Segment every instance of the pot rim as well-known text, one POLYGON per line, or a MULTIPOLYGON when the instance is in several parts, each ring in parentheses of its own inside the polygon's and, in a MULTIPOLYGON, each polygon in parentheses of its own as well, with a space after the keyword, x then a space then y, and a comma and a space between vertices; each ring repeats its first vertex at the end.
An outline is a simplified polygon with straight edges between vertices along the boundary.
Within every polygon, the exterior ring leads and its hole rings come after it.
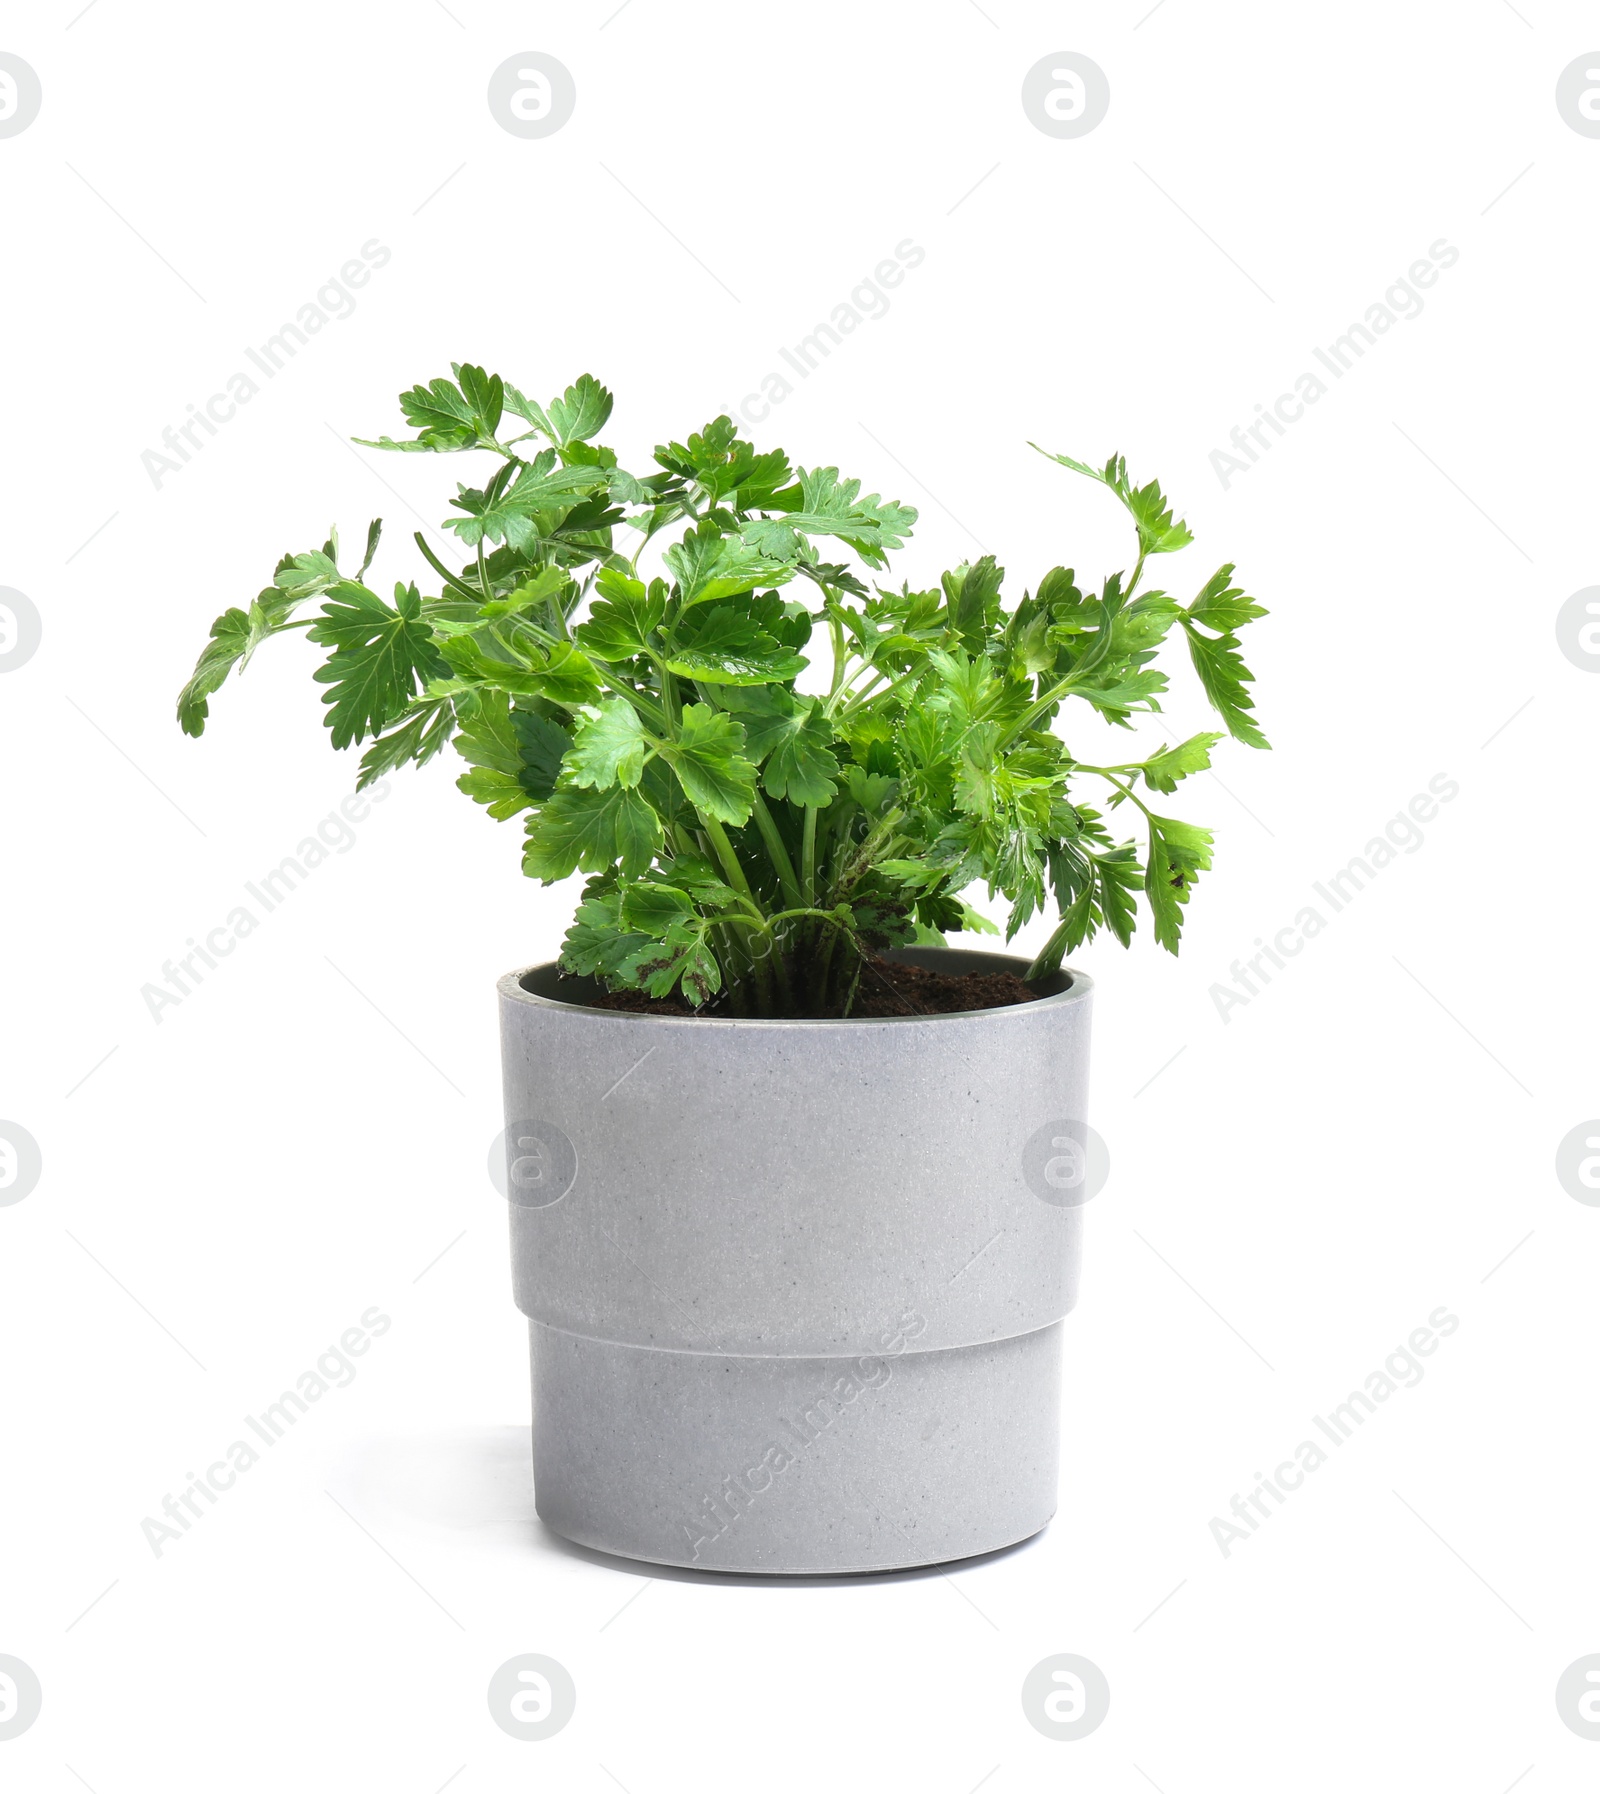
MULTIPOLYGON (((502 976, 496 984, 501 998, 537 1008, 655 1026, 673 1026, 788 1029, 793 1028, 845 1027, 856 1029, 936 1023, 959 1023, 1056 1007, 1089 1000, 1094 980, 1075 968, 1064 966, 1051 977, 1064 981, 1060 988, 1031 1002, 944 1013, 842 1018, 791 1017, 787 1018, 673 1016, 615 1010, 544 995, 527 987, 524 981, 539 973, 570 979, 575 983, 595 982, 575 974, 563 974, 555 960, 519 968, 502 976)), ((1020 977, 1031 962, 1021 957, 978 949, 915 947, 889 950, 883 957, 913 964, 954 960, 985 961, 984 970, 1011 970, 1020 977)), ((947 969, 937 962, 931 969, 947 969)))

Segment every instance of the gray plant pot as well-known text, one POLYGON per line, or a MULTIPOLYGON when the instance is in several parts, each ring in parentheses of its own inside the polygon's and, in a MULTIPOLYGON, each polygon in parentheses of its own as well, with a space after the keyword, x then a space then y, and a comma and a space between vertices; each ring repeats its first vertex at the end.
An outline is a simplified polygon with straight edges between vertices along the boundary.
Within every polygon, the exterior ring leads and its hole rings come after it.
MULTIPOLYGON (((1081 1228, 1091 981, 1066 970, 1035 1003, 948 1016, 832 1021, 709 1020, 632 1015, 589 1007, 598 987, 542 965, 500 980, 515 1301, 531 1322, 535 1504, 546 1525, 577 1543, 636 1559, 722 1571, 810 1574, 882 1570, 970 1557, 1028 1538, 1049 1522, 1056 1505, 1062 1324, 1076 1297, 1081 1228)), ((995 954, 911 949, 896 956, 942 970, 1025 970, 1025 961, 995 954)))

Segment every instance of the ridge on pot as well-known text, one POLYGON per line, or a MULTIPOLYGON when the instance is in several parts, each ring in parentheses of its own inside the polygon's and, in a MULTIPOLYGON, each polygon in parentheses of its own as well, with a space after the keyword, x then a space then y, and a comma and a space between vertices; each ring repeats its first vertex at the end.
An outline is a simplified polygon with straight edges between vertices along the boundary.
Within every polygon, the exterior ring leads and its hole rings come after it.
MULTIPOLYGON (((1035 1003, 947 1015, 820 1021, 642 1017, 584 1006, 583 989, 545 965, 500 980, 514 1288, 532 1334, 535 1504, 546 1523, 576 1542, 634 1558, 710 1569, 798 1574, 890 1569, 980 1554, 1037 1533, 1055 1511, 1062 1323, 1077 1295, 1091 981, 1078 972, 1055 973, 1035 1003)), ((1010 956, 910 948, 898 957, 943 970, 1025 970, 1010 956)))

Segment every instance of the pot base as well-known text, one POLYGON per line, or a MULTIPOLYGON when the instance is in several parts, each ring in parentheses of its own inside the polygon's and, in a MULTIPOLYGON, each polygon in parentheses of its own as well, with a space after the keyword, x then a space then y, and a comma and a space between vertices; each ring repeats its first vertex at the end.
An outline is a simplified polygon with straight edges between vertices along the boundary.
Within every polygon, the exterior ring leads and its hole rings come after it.
POLYGON ((911 1568, 986 1554, 1030 1537, 1048 1524, 1056 1505, 1062 1322, 1001 1341, 879 1358, 726 1356, 617 1344, 531 1322, 536 1512, 553 1530, 581 1545, 638 1560, 711 1571, 792 1575, 842 1574, 911 1568))

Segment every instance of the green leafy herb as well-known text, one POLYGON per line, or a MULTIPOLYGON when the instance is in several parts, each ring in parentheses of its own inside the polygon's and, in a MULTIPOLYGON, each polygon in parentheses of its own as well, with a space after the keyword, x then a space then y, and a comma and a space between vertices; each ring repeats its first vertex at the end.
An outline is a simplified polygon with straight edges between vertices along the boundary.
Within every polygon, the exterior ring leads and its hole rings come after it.
POLYGON ((496 821, 521 819, 524 872, 546 882, 590 875, 561 953, 566 970, 737 1015, 848 1015, 866 954, 890 944, 937 941, 950 931, 994 932, 969 895, 1005 899, 1007 939, 1045 915, 1052 924, 1030 970, 1038 978, 1102 932, 1126 946, 1145 912, 1157 944, 1177 953, 1191 890, 1213 865, 1212 834, 1148 806, 1208 770, 1224 737, 1264 748, 1240 634, 1265 613, 1223 565, 1188 605, 1141 582, 1147 560, 1186 547, 1191 535, 1157 482, 1134 483, 1120 454, 1097 466, 1060 454, 1050 459, 1107 487, 1133 521, 1135 565, 1094 585, 1060 564, 1008 601, 1005 571, 990 554, 919 586, 878 584, 917 516, 833 467, 795 469, 782 449, 757 449, 726 415, 654 449, 652 472, 630 472, 598 437, 612 416, 612 394, 587 373, 542 404, 480 365, 459 363, 400 395, 408 436, 371 445, 408 453, 483 454, 490 471, 451 500, 452 556, 418 533, 429 584, 399 583, 388 603, 364 582, 381 538, 374 522, 353 578, 341 571, 338 537, 280 560, 266 589, 218 616, 177 704, 182 729, 202 734, 213 695, 267 638, 299 630, 326 656, 317 671, 335 747, 362 744, 359 786, 456 747, 459 788, 496 821), (1081 739, 1158 713, 1183 650, 1221 725, 1141 756, 1095 760, 1081 739))
POLYGON ((322 700, 330 707, 326 720, 336 749, 378 733, 406 709, 421 683, 438 667, 441 659, 422 615, 422 600, 415 586, 396 585, 393 609, 363 585, 346 581, 330 588, 320 618, 308 631, 311 640, 336 650, 314 677, 331 688, 322 700))

